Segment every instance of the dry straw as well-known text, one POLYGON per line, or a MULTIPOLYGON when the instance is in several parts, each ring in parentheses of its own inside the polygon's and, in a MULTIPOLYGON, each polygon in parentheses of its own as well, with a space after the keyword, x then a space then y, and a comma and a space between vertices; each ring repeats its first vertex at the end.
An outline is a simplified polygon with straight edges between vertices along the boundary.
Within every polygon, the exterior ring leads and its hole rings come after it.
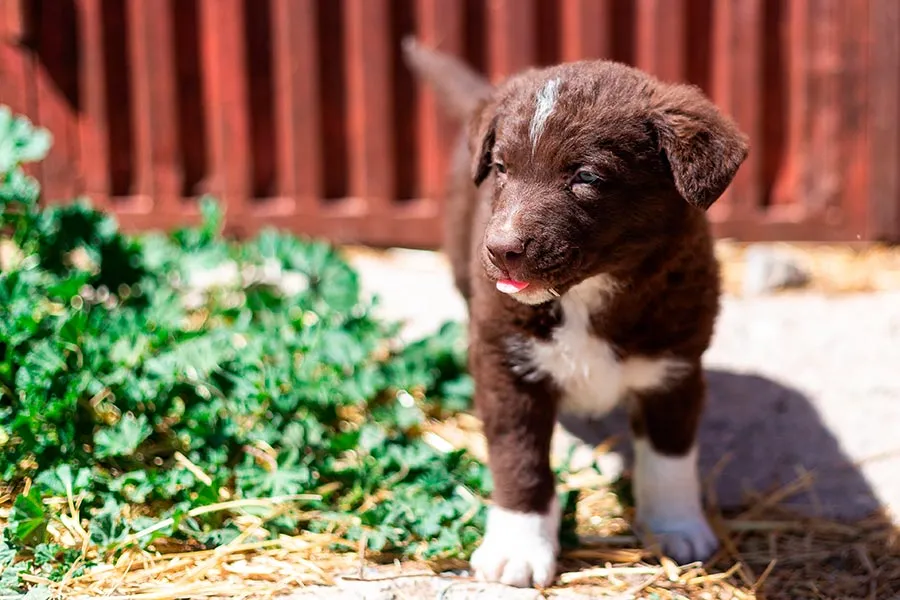
MULTIPOLYGON (((799 516, 780 506, 787 497, 809 491, 815 475, 804 471, 791 484, 757 496, 740 514, 725 515, 713 509, 710 516, 723 545, 711 561, 680 566, 640 546, 627 527, 629 510, 620 506, 608 488, 577 473, 570 477, 581 485, 576 511, 579 546, 564 551, 559 575, 553 587, 540 591, 546 597, 626 598, 751 599, 891 599, 900 595, 900 546, 896 529, 879 514, 853 524, 799 516)), ((243 533, 230 543, 213 550, 191 550, 174 543, 156 542, 154 551, 125 549, 114 564, 102 564, 75 578, 76 565, 59 583, 26 576, 30 583, 48 585, 56 596, 67 598, 105 597, 109 600, 165 600, 181 598, 271 598, 287 595, 312 585, 330 586, 437 576, 451 568, 457 571, 443 576, 474 587, 477 583, 466 575, 464 562, 401 561, 389 553, 370 553, 342 538, 341 523, 330 533, 306 533, 269 539, 264 518, 240 513, 244 507, 270 507, 273 513, 284 512, 303 496, 232 501, 195 509, 204 512, 227 510, 235 514, 243 533), (335 545, 358 548, 356 552, 334 552, 335 545)), ((57 543, 82 549, 84 560, 97 560, 75 502, 63 499, 53 504, 60 512, 50 531, 57 543)), ((465 417, 432 428, 433 443, 480 447, 471 419, 465 417)), ((9 505, 12 495, 0 496, 0 501, 9 505)), ((152 532, 136 532, 130 542, 152 532)))

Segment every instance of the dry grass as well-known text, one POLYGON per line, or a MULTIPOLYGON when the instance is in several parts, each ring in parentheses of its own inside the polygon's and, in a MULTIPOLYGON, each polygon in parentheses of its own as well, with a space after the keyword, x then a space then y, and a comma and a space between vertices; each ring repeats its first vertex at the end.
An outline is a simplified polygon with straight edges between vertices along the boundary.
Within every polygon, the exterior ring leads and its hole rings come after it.
MULTIPOLYGON (((675 599, 754 598, 781 599, 888 599, 900 594, 900 545, 897 532, 884 517, 877 516, 855 523, 841 523, 795 515, 779 505, 791 495, 806 492, 814 477, 807 472, 789 485, 757 496, 742 513, 723 514, 714 507, 710 508, 711 521, 722 542, 720 551, 707 563, 678 566, 665 557, 642 547, 627 528, 631 509, 621 505, 607 483, 592 470, 566 475, 562 487, 579 490, 575 515, 579 546, 564 551, 559 576, 553 587, 542 591, 545 597, 596 597, 675 599)), ((153 551, 127 550, 114 563, 94 567, 79 577, 66 576, 60 583, 30 578, 31 583, 45 583, 60 597, 104 597, 112 599, 168 600, 178 598, 273 598, 311 586, 420 578, 455 569, 449 577, 460 583, 470 582, 464 562, 399 561, 391 554, 335 553, 329 549, 342 540, 340 528, 328 534, 306 533, 269 539, 261 518, 245 515, 238 518, 244 533, 231 543, 213 550, 188 550, 176 544, 157 543, 153 551)), ((465 415, 453 421, 433 424, 428 440, 435 445, 468 447, 476 454, 483 454, 483 442, 474 419, 465 415)), ((69 515, 50 528, 57 542, 81 548, 85 559, 97 559, 76 515, 69 515)), ((281 511, 292 499, 246 500, 255 506, 268 505, 281 511)), ((205 508, 206 510, 241 509, 240 501, 205 508)), ((70 502, 60 502, 61 513, 69 513, 70 502)))

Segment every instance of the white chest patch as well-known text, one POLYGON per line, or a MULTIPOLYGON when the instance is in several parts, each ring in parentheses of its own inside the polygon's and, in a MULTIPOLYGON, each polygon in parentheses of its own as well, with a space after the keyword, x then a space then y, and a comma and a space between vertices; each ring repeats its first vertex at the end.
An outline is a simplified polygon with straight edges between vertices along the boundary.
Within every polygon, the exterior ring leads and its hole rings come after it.
POLYGON ((687 362, 674 358, 656 358, 631 356, 619 362, 610 343, 593 335, 590 321, 591 315, 600 310, 616 290, 616 282, 607 276, 601 275, 584 281, 570 289, 561 299, 562 323, 554 332, 551 341, 531 341, 526 351, 530 356, 528 370, 539 375, 550 376, 563 391, 560 411, 582 417, 600 417, 612 410, 629 391, 661 389, 691 367, 687 362))

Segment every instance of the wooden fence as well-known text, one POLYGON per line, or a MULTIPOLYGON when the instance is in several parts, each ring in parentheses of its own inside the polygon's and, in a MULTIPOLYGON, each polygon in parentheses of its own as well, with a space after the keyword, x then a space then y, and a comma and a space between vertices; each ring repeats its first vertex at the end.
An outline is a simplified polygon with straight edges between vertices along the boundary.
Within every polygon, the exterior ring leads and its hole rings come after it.
POLYGON ((896 0, 0 0, 0 100, 51 129, 57 141, 48 159, 36 169, 49 202, 86 194, 115 213, 128 229, 168 227, 197 219, 196 197, 210 192, 226 202, 229 231, 240 236, 268 223, 339 242, 429 247, 439 243, 443 175, 455 129, 438 111, 431 93, 418 87, 401 62, 399 40, 415 32, 423 42, 460 55, 494 79, 528 65, 589 57, 609 57, 636 65, 669 80, 687 80, 702 86, 752 136, 753 150, 726 196, 710 212, 719 234, 736 238, 840 241, 900 239, 900 4, 896 0))

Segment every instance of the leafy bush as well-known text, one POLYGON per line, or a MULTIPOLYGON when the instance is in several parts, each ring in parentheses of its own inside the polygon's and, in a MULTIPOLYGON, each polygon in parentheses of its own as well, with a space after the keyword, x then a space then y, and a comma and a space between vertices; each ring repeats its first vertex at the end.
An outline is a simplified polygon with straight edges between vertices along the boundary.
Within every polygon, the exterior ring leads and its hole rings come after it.
POLYGON ((347 540, 359 540, 364 531, 370 548, 436 557, 465 556, 479 538, 489 477, 485 467, 460 451, 443 453, 424 443, 419 434, 428 411, 465 407, 471 386, 465 373, 462 331, 450 323, 435 336, 401 349, 395 342, 398 326, 372 318, 373 303, 361 298, 357 274, 327 245, 268 230, 246 243, 230 243, 219 235, 222 215, 214 200, 203 200, 203 224, 164 235, 124 236, 112 218, 81 202, 40 209, 36 182, 23 173, 22 163, 41 159, 49 146, 49 134, 0 109, 0 357, 0 479, 12 483, 13 504, 0 546, 0 596, 19 589, 16 574, 26 568, 59 578, 82 551, 57 545, 47 530, 53 521, 77 515, 99 557, 109 558, 126 544, 148 545, 165 537, 207 547, 227 542, 240 532, 229 511, 200 509, 233 499, 270 498, 296 502, 303 511, 274 511, 266 524, 270 533, 339 529, 347 540))

